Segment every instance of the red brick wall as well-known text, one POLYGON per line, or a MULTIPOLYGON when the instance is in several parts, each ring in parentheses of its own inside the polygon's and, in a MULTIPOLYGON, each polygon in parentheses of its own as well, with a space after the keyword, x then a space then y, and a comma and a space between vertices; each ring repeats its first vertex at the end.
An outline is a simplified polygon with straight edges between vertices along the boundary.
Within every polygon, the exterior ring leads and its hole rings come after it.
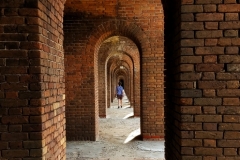
POLYGON ((179 26, 178 34, 181 39, 174 47, 177 54, 175 61, 175 66, 179 69, 175 73, 175 91, 171 92, 177 97, 173 99, 174 103, 172 106, 173 111, 171 112, 174 117, 171 121, 172 125, 169 130, 172 139, 167 139, 167 158, 171 159, 222 160, 228 160, 239 159, 239 112, 239 63, 238 59, 239 55, 239 35, 238 31, 239 27, 239 4, 234 0, 214 0, 210 1, 204 0, 183 0, 181 6, 181 22, 179 26))
POLYGON ((0 119, 1 123, 0 130, 0 159, 61 159, 65 159, 65 146, 64 93, 64 84, 63 49, 62 45, 63 37, 62 21, 63 13, 63 1, 53 1, 21 0, 7 1, 5 0, 0 2, 0 69, 1 73, 0 78, 0 119))
MULTIPOLYGON (((140 113, 140 108, 142 111, 142 131, 144 139, 156 139, 163 138, 164 134, 163 119, 164 116, 163 111, 163 76, 164 65, 163 56, 163 12, 161 3, 157 1, 152 2, 148 1, 134 2, 136 1, 121 1, 118 3, 115 1, 97 1, 85 2, 78 3, 78 0, 71 4, 71 0, 68 0, 65 6, 64 30, 65 32, 65 54, 66 78, 67 132, 68 139, 77 140, 89 139, 93 140, 97 138, 97 125, 98 119, 96 115, 98 114, 98 106, 99 100, 103 100, 98 92, 100 91, 98 76, 98 52, 102 42, 106 39, 112 36, 124 36, 132 40, 138 46, 141 59, 142 67, 137 72, 143 76, 140 82, 140 77, 134 77, 136 83, 141 82, 138 88, 134 88, 133 98, 135 96, 134 106, 136 106, 136 113, 140 113), (140 99, 140 88, 142 93, 141 102, 137 100, 140 99), (96 97, 91 99, 86 97, 96 97), (155 121, 160 121, 156 125, 155 121)), ((115 84, 110 85, 115 86, 115 84)))

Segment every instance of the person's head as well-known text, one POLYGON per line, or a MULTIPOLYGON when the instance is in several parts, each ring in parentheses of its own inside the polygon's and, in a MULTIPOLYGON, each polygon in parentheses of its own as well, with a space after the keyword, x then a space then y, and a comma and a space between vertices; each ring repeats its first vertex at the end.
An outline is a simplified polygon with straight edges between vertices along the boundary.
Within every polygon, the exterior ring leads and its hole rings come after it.
POLYGON ((121 86, 123 84, 120 82, 118 82, 118 85, 121 86))

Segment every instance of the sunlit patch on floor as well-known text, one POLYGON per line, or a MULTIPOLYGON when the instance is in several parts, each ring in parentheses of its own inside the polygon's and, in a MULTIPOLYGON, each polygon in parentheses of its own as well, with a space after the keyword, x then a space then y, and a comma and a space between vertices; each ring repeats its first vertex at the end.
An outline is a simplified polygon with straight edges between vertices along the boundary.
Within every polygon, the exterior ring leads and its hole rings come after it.
POLYGON ((129 134, 129 135, 124 142, 125 145, 127 143, 136 137, 140 135, 140 128, 136 129, 138 130, 135 130, 129 134))

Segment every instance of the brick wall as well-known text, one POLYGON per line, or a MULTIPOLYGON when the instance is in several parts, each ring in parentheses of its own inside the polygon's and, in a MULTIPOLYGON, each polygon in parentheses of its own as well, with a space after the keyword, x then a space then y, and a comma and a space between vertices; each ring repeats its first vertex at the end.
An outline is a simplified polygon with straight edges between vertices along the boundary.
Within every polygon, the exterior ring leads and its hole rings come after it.
POLYGON ((232 160, 239 159, 239 123, 239 96, 238 92, 239 88, 239 63, 238 59, 239 55, 239 35, 238 31, 239 25, 239 10, 240 6, 236 0, 214 0, 210 1, 202 0, 183 0, 181 6, 181 13, 180 36, 181 40, 175 46, 180 46, 176 56, 175 65, 179 67, 175 75, 175 80, 180 82, 175 83, 176 87, 174 93, 176 97, 174 101, 172 114, 174 117, 171 128, 173 134, 171 135, 173 140, 168 140, 169 144, 172 142, 171 151, 167 153, 167 157, 180 159, 213 160, 232 160))
MULTIPOLYGON (((142 80, 140 84, 142 95, 142 102, 138 101, 140 98, 140 87, 133 88, 133 95, 136 99, 133 106, 136 107, 136 113, 140 113, 140 106, 142 111, 142 131, 144 139, 156 139, 163 138, 164 134, 163 119, 163 70, 164 66, 163 61, 163 20, 162 5, 158 0, 153 3, 149 1, 139 2, 122 0, 118 3, 115 1, 102 1, 92 2, 80 2, 76 1, 73 3, 69 0, 65 6, 64 30, 65 39, 64 43, 65 53, 66 81, 66 102, 67 108, 66 112, 67 118, 67 135, 68 139, 77 140, 89 139, 93 140, 97 138, 98 109, 99 103, 102 98, 99 97, 105 88, 99 88, 99 82, 102 84, 98 79, 99 75, 97 63, 99 63, 98 54, 101 43, 106 39, 112 36, 124 36, 132 40, 138 47, 141 58, 142 65, 141 69, 134 71, 138 77, 134 77, 136 83, 140 82, 140 77, 138 73, 142 75, 142 80), (94 94, 94 100, 85 97, 93 97, 94 94), (157 125, 155 120, 160 122, 157 125)), ((111 83, 112 87, 116 85, 111 83)))
POLYGON ((63 12, 63 1, 53 2, 55 1, 19 0, 9 1, 3 0, 0 4, 0 69, 1 73, 0 78, 0 84, 1 88, 0 93, 0 119, 1 123, 0 130, 0 159, 41 159, 45 158, 56 159, 65 159, 65 131, 64 108, 64 84, 63 77, 64 73, 63 62, 63 49, 62 45, 63 37, 62 22, 63 12))

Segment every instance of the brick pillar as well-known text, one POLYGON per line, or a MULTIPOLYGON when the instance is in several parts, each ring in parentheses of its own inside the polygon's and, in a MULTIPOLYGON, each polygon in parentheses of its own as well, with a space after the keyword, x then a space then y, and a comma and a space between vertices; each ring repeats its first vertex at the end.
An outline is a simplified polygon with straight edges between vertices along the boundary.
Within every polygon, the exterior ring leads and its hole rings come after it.
POLYGON ((50 0, 42 2, 35 0, 26 0, 10 1, 4 0, 0 2, 0 73, 0 120, 1 124, 0 129, 0 159, 16 159, 21 160, 29 159, 33 160, 46 159, 65 159, 65 118, 64 113, 65 109, 64 104, 64 79, 63 50, 62 46, 63 36, 63 31, 61 26, 63 14, 63 1, 57 2, 50 0), (54 2, 54 7, 51 3, 54 2))
MULTIPOLYGON (((66 122, 67 140, 96 140, 98 137, 97 123, 98 119, 98 76, 98 69, 96 66, 94 69, 94 64, 99 64, 95 60, 94 54, 95 48, 91 47, 86 48, 86 41, 87 43, 86 35, 91 31, 82 31, 82 26, 84 26, 86 21, 83 21, 77 17, 65 16, 64 21, 64 30, 65 38, 64 36, 65 59, 66 81, 66 122)), ((92 28, 91 24, 89 24, 88 29, 92 28)))
POLYGON ((178 51, 179 55, 175 62, 176 66, 179 66, 178 71, 174 76, 180 81, 176 83, 175 94, 176 95, 173 115, 175 120, 173 129, 175 133, 171 138, 175 145, 171 153, 175 159, 189 159, 204 160, 215 159, 213 160, 240 159, 239 144, 239 91, 239 32, 239 11, 240 5, 234 0, 216 0, 212 1, 196 0, 182 1, 180 13, 181 13, 180 36, 180 47, 178 51))

